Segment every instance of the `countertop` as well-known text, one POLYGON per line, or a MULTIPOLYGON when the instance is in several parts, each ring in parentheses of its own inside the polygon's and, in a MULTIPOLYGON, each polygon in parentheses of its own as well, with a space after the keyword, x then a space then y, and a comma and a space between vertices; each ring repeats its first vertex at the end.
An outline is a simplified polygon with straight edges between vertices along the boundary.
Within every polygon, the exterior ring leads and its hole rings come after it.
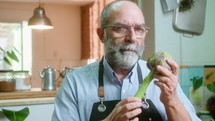
POLYGON ((54 103, 54 100, 58 90, 44 91, 39 88, 32 88, 31 90, 27 91, 22 91, 6 92, 0 92, 0 106, 10 106, 25 105, 42 104, 49 104, 54 103))

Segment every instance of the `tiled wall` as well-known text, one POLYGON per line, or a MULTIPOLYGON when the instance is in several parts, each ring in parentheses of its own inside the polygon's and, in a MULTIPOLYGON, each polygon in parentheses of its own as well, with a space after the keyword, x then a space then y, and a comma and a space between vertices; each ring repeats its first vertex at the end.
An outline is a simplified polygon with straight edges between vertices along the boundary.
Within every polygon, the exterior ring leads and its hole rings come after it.
POLYGON ((209 91, 205 85, 205 81, 207 83, 212 83, 210 82, 215 81, 215 66, 183 66, 180 68, 179 77, 179 82, 183 90, 186 95, 190 100, 193 104, 195 106, 196 110, 205 110, 205 105, 207 100, 211 95, 215 95, 215 94, 209 91), (193 87, 193 84, 192 80, 195 76, 197 78, 202 78, 203 82, 202 86, 194 92, 192 91, 193 87), (206 78, 207 75, 212 72, 214 72, 214 73, 210 78, 209 80, 207 79, 206 78))

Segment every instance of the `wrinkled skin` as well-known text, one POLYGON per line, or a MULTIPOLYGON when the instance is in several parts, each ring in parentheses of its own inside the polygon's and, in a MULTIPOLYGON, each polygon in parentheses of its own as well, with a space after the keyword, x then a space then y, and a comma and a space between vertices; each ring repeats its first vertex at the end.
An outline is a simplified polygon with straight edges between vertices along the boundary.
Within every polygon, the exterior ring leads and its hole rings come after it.
POLYGON ((176 89, 178 84, 178 75, 179 67, 173 60, 169 59, 166 62, 171 66, 172 70, 173 71, 171 71, 164 67, 159 65, 156 68, 156 70, 160 73, 158 74, 154 74, 154 78, 158 79, 160 81, 156 81, 155 83, 159 88, 160 86, 161 91, 160 100, 165 104, 163 105, 171 103, 172 104, 171 100, 172 101, 175 101, 173 100, 178 99, 178 97, 176 93, 176 89))

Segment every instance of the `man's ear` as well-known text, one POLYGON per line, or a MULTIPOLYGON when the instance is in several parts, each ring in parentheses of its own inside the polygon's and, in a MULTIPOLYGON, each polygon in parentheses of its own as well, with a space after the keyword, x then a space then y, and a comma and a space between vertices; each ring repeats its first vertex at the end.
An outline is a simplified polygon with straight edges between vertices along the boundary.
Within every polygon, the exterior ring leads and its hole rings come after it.
POLYGON ((104 29, 100 28, 97 28, 97 34, 99 37, 102 43, 104 43, 104 29))

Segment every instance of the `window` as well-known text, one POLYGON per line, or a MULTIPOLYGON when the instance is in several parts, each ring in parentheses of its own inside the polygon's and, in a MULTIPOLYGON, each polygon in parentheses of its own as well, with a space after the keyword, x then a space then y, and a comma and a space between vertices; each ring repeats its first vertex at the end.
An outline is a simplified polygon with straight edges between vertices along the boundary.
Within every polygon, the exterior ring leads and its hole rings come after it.
POLYGON ((6 70, 10 69, 17 70, 27 70, 31 71, 32 63, 32 40, 31 31, 28 27, 27 29, 27 21, 25 21, 21 23, 1 23, 0 21, 0 48, 1 46, 0 55, 0 70, 6 70), (14 61, 14 60, 9 57, 8 58, 8 59, 11 63, 11 65, 7 64, 4 60, 3 58, 8 55, 6 52, 7 51, 11 53, 14 52, 17 57, 19 61, 19 62, 14 61))

